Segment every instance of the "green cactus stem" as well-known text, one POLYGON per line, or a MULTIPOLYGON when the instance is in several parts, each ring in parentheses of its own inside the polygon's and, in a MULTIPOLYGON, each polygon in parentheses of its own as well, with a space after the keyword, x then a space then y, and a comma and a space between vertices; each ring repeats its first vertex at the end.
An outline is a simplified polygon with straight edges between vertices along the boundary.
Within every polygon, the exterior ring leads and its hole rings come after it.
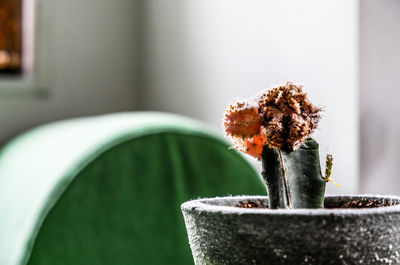
POLYGON ((308 138, 299 148, 294 151, 287 151, 271 148, 265 146, 261 157, 263 169, 262 174, 267 188, 269 199, 269 206, 271 209, 288 208, 322 208, 323 206, 326 181, 321 172, 319 157, 319 145, 315 140, 308 138))
POLYGON ((272 209, 285 208, 289 208, 290 202, 287 182, 286 181, 286 170, 280 155, 280 150, 275 149, 264 146, 261 158, 262 164, 262 175, 266 186, 269 199, 269 208, 272 209))

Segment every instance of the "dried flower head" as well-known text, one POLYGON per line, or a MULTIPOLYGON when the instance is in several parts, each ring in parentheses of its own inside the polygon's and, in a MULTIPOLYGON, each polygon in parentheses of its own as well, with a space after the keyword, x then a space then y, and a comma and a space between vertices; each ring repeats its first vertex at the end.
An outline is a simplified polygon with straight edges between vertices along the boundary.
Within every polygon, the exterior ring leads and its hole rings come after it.
POLYGON ((262 125, 267 144, 272 148, 276 148, 294 150, 301 145, 304 141, 315 129, 320 119, 319 113, 321 109, 312 105, 302 90, 302 86, 288 81, 284 85, 274 88, 261 96, 259 100, 259 112, 263 117, 262 125))
POLYGON ((224 125, 225 131, 227 135, 238 138, 250 138, 260 132, 262 121, 262 115, 259 114, 258 106, 251 106, 245 102, 239 102, 233 105, 230 105, 225 114, 224 125))
POLYGON ((321 109, 311 104, 302 90, 302 86, 289 81, 282 85, 272 89, 260 96, 257 106, 253 106, 244 101, 229 106, 226 112, 223 125, 226 133, 232 137, 235 148, 254 157, 260 159, 264 145, 268 145, 271 148, 294 150, 300 146, 305 140, 315 129, 320 119, 319 113, 321 109))

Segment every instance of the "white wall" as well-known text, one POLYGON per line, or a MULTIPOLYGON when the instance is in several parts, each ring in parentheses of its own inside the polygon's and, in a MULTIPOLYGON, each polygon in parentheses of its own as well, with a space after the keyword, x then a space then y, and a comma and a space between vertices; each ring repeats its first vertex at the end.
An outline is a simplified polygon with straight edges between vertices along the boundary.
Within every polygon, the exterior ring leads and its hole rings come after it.
POLYGON ((130 0, 37 0, 42 2, 42 17, 47 33, 42 41, 46 48, 45 58, 48 62, 48 74, 49 94, 42 96, 0 96, 0 143, 22 131, 42 123, 65 118, 141 108, 174 112, 200 119, 219 127, 225 107, 231 102, 255 93, 261 88, 269 87, 284 80, 291 80, 303 83, 313 102, 325 107, 325 113, 319 130, 315 135, 321 144, 322 154, 328 149, 335 155, 334 179, 341 184, 341 188, 329 187, 329 193, 343 193, 356 192, 358 183, 358 102, 357 98, 358 8, 358 0, 337 0, 333 1, 305 0, 301 1, 291 0, 275 1, 253 0, 248 1, 232 0, 148 0, 144 1, 130 0))
POLYGON ((361 5, 361 33, 360 37, 361 75, 360 81, 361 93, 361 172, 362 179, 361 186, 363 192, 388 194, 388 193, 400 195, 400 179, 399 172, 400 150, 400 106, 399 102, 400 92, 400 1, 396 0, 375 1, 371 0, 362 0, 361 5))
POLYGON ((258 89, 270 86, 284 80, 291 80, 304 83, 306 90, 314 103, 324 106, 325 112, 319 130, 315 135, 321 144, 323 154, 327 148, 334 154, 334 179, 342 185, 339 189, 329 184, 328 193, 355 193, 358 188, 358 1, 354 0, 327 1, 313 0, 298 1, 294 0, 274 1, 253 0, 249 1, 231 0, 207 0, 203 1, 191 0, 147 0, 145 7, 145 20, 144 73, 141 77, 145 89, 139 94, 142 108, 162 110, 185 114, 220 126, 224 109, 230 102, 256 93, 258 89))
POLYGON ((128 0, 67 0, 39 0, 41 4, 40 21, 44 23, 38 27, 41 36, 38 42, 46 47, 44 57, 48 62, 48 93, 44 95, 4 95, 0 90, 0 143, 16 134, 33 126, 57 119, 134 109, 136 101, 135 87, 136 57, 136 1, 128 0))

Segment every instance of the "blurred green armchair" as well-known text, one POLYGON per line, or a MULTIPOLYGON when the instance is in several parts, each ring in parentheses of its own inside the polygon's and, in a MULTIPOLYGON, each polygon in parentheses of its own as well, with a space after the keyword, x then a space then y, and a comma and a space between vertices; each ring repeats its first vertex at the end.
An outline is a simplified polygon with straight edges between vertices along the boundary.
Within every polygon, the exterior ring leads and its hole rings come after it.
POLYGON ((121 264, 148 265, 178 265, 193 264, 180 207, 183 201, 200 197, 265 193, 261 180, 249 164, 204 124, 181 116, 154 112, 136 112, 75 119, 48 124, 32 130, 18 137, 6 145, 0 153, 0 265, 7 265, 117 265, 121 264))

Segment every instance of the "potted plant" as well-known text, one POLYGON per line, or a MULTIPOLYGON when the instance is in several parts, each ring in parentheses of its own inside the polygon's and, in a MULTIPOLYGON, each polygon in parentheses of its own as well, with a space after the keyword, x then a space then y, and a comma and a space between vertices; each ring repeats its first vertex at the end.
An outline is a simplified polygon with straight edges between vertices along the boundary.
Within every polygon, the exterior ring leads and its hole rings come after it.
POLYGON ((226 132, 232 139, 235 148, 262 161, 262 175, 269 196, 243 196, 202 199, 185 202, 182 207, 195 265, 256 264, 274 265, 279 264, 400 264, 400 198, 393 196, 371 196, 367 195, 345 196, 325 196, 325 184, 331 180, 332 155, 327 155, 324 176, 320 166, 318 144, 311 136, 319 122, 321 109, 311 104, 301 86, 291 81, 272 89, 253 100, 242 101, 230 106, 225 113, 224 126, 226 132))

